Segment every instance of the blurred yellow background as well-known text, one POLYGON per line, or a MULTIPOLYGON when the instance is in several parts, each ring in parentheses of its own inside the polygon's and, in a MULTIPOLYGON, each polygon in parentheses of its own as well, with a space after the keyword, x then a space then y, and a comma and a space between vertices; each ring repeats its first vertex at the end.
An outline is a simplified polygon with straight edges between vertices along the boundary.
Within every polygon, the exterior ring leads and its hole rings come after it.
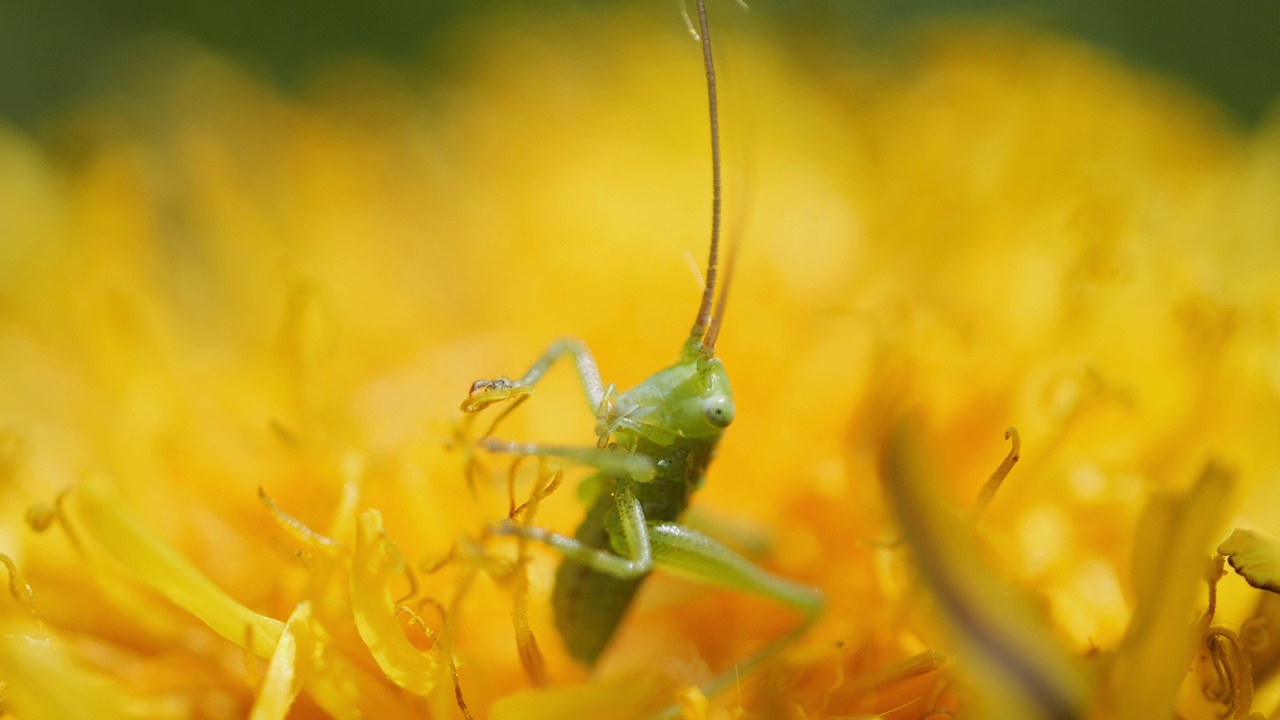
MULTIPOLYGON (((743 245, 720 349, 740 410, 696 503, 702 522, 744 539, 754 562, 825 591, 829 605, 818 626, 760 676, 703 707, 694 689, 785 630, 795 618, 763 601, 655 576, 595 675, 573 665, 557 643, 547 600, 556 558, 537 550, 529 566, 531 626, 547 658, 551 689, 531 690, 511 630, 512 580, 471 573, 489 561, 463 553, 436 575, 417 572, 421 593, 448 605, 449 623, 423 610, 438 644, 430 688, 409 681, 419 660, 387 653, 359 624, 383 613, 417 649, 434 645, 390 605, 410 587, 393 562, 358 544, 357 516, 373 507, 408 566, 420 568, 461 546, 511 562, 512 546, 479 541, 484 528, 507 514, 506 460, 485 456, 476 494, 468 491, 460 402, 474 379, 519 374, 552 339, 572 334, 591 345, 606 380, 628 388, 676 357, 696 307, 710 208, 705 89, 698 51, 674 3, 461 15, 430 27, 429 63, 336 55, 282 90, 280 64, 173 33, 132 47, 117 74, 0 128, 0 547, 30 584, 33 606, 5 602, 0 664, 8 711, 18 718, 448 717, 461 714, 443 656, 456 657, 458 687, 476 717, 621 717, 685 697, 685 717, 922 717, 946 709, 964 717, 1054 716, 1027 688, 987 671, 956 636, 957 608, 925 599, 938 581, 916 574, 880 487, 890 431, 909 410, 941 484, 927 488, 963 513, 1008 450, 1005 427, 1020 429, 1023 457, 972 534, 979 542, 955 561, 976 593, 1004 582, 1040 621, 1010 650, 1012 661, 1061 653, 1073 707, 1093 717, 1120 717, 1138 699, 1156 717, 1246 716, 1248 700, 1207 697, 1214 666, 1182 634, 1207 603, 1199 561, 1238 524, 1273 533, 1280 494, 1276 256, 1280 209, 1280 119, 1221 102, 1079 39, 997 17, 925 24, 871 49, 726 6, 711 8, 721 74, 727 232, 743 245), (1183 497, 1210 458, 1233 468, 1231 500, 1201 511, 1183 497), (258 498, 258 488, 333 546, 287 533, 258 498), (283 622, 292 616, 303 659, 268 670, 283 622), (1170 692, 1156 699, 1118 682, 1139 658, 1170 692), (928 650, 957 654, 945 673, 903 670, 928 650), (1162 503, 1203 523, 1145 524, 1162 503), (365 603, 351 588, 357 576, 391 583, 365 603), (1193 549, 1152 566, 1133 560, 1182 546, 1193 549)), ((588 445, 594 418, 563 367, 502 425, 502 437, 588 445)), ((1255 612, 1260 594, 1232 575, 1221 582, 1217 622, 1234 628, 1255 612)), ((567 533, 581 516, 571 483, 541 506, 538 523, 567 533)), ((1258 659, 1256 712, 1270 712, 1279 692, 1258 659)), ((982 638, 999 607, 965 626, 982 638)))

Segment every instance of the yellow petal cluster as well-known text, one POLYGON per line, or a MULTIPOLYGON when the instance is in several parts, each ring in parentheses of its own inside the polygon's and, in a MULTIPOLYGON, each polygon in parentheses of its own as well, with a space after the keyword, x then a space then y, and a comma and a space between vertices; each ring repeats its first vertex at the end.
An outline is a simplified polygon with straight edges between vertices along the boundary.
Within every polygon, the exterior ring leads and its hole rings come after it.
MULTIPOLYGON (((721 43, 728 231, 742 246, 720 348, 739 409, 690 517, 777 573, 822 588, 829 604, 811 632, 735 688, 707 698, 697 688, 794 626, 795 616, 762 600, 654 576, 595 672, 575 666, 558 644, 549 602, 556 557, 485 532, 527 498, 539 524, 568 533, 581 516, 569 468, 564 490, 540 497, 550 470, 488 454, 471 443, 499 411, 465 423, 457 409, 473 380, 519 374, 550 341, 570 333, 591 345, 606 381, 627 388, 678 356, 700 292, 686 256, 704 257, 710 199, 704 89, 697 48, 675 16, 629 13, 461 25, 430 76, 360 61, 338 64, 292 95, 207 52, 173 45, 153 49, 145 70, 36 135, 0 127, 0 554, 11 559, 12 598, 0 603, 3 708, 17 718, 624 717, 668 706, 684 718, 757 717, 1138 717, 1210 718, 1272 712, 1280 697, 1253 614, 1278 617, 1241 578, 1202 570, 1234 525, 1276 535, 1280 495, 1280 119, 1246 132, 1190 91, 1085 46, 1017 27, 947 27, 919 35, 891 60, 814 47, 756 28, 721 43), (1018 428, 1022 457, 981 513, 969 510, 1006 450, 1001 433, 1018 428)), ((590 445, 593 420, 568 369, 555 371, 496 431, 503 438, 590 445)))

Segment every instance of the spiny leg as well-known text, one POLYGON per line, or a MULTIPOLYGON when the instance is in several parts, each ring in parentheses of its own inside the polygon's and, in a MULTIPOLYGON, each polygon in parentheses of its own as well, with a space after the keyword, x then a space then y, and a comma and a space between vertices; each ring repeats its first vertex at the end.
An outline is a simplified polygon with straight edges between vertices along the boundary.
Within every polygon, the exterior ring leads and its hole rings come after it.
POLYGON ((480 446, 492 452, 522 456, 553 457, 568 460, 580 465, 597 469, 606 475, 631 479, 640 482, 647 482, 653 479, 656 470, 654 461, 646 455, 633 454, 595 447, 562 446, 510 441, 490 438, 479 442, 480 446))
POLYGON ((495 533, 510 535, 542 543, 556 550, 565 557, 601 573, 623 579, 634 579, 649 573, 654 567, 650 533, 641 504, 624 485, 615 495, 617 511, 616 526, 610 527, 610 534, 615 552, 588 546, 575 539, 534 526, 516 525, 509 522, 501 524, 495 529, 495 533))
POLYGON ((821 591, 771 574, 746 559, 720 542, 700 532, 676 523, 653 523, 648 527, 655 567, 701 583, 754 594, 778 601, 802 611, 808 619, 816 617, 823 604, 821 591))
MULTIPOLYGON (((656 568, 703 583, 762 596, 800 610, 805 617, 795 628, 769 644, 729 671, 715 678, 701 689, 708 696, 717 694, 736 681, 740 674, 750 671, 807 631, 822 610, 823 598, 819 590, 770 574, 712 538, 689 528, 673 523, 646 523, 642 506, 624 484, 616 494, 617 512, 614 523, 607 525, 614 553, 588 546, 572 538, 535 527, 509 524, 500 525, 497 531, 546 544, 570 559, 601 573, 622 579, 635 579, 656 568)), ((656 717, 673 718, 680 716, 680 708, 673 706, 656 717)))
POLYGON ((566 355, 571 355, 592 412, 599 414, 609 393, 603 385, 597 364, 584 342, 570 338, 557 340, 538 358, 520 379, 501 377, 490 380, 479 380, 474 383, 467 398, 462 402, 461 409, 465 412, 476 412, 494 403, 528 395, 537 383, 555 362, 566 355))
POLYGON ((675 523, 646 523, 643 507, 628 487, 621 485, 614 496, 617 509, 616 517, 608 528, 614 552, 585 545, 572 538, 537 527, 503 523, 494 532, 541 542, 567 557, 596 571, 622 579, 633 579, 657 568, 706 584, 749 593, 772 599, 802 611, 806 619, 795 635, 807 628, 817 616, 823 606, 823 597, 819 590, 768 573, 718 541, 702 533, 675 523))
MULTIPOLYGON (((702 687, 702 691, 708 698, 721 692, 805 633, 817 618, 823 606, 823 596, 818 589, 790 581, 767 572, 711 537, 675 523, 656 523, 649 526, 649 535, 656 568, 702 583, 761 596, 798 609, 804 614, 803 620, 793 629, 767 645, 702 687)), ((652 717, 667 720, 679 717, 680 709, 674 706, 652 717)))

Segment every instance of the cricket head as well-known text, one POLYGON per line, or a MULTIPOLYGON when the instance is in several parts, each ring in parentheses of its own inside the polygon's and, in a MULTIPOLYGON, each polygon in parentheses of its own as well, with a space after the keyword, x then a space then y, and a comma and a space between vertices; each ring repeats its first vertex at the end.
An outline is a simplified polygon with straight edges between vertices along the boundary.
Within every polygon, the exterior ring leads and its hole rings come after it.
POLYGON ((693 440, 706 440, 718 438, 733 421, 736 413, 732 390, 723 364, 719 358, 706 358, 698 357, 691 363, 680 363, 668 370, 674 383, 661 401, 662 413, 670 427, 681 437, 693 440))
POLYGON ((664 445, 702 444, 716 441, 735 418, 736 412, 733 395, 725 369, 719 358, 696 356, 683 359, 651 376, 639 385, 618 396, 612 404, 603 425, 611 431, 625 429, 664 445))

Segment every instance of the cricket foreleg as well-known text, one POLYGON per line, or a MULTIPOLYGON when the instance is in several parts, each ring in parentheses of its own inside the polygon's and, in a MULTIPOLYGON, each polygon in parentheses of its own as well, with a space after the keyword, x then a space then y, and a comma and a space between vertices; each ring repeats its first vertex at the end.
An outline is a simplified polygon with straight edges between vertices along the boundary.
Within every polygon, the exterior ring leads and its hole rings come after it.
POLYGON ((540 528, 514 524, 509 522, 497 526, 495 532, 519 537, 542 543, 556 550, 567 558, 599 572, 623 579, 635 579, 653 570, 654 562, 650 535, 642 506, 628 490, 622 489, 615 496, 617 511, 616 526, 610 525, 610 534, 614 551, 590 547, 573 538, 540 528))
POLYGON ((606 475, 629 478, 639 482, 647 482, 653 479, 655 472, 655 462, 647 456, 594 447, 561 446, 511 441, 489 438, 479 442, 480 446, 492 452, 523 456, 549 457, 567 460, 576 464, 597 469, 606 475))
POLYGON ((585 343, 575 339, 566 338, 556 341, 539 357, 520 379, 501 377, 490 380, 478 380, 473 384, 468 396, 460 407, 465 412, 476 412, 494 403, 529 395, 536 384, 556 361, 568 354, 572 357, 592 412, 598 415, 609 394, 602 382, 597 364, 585 343))

